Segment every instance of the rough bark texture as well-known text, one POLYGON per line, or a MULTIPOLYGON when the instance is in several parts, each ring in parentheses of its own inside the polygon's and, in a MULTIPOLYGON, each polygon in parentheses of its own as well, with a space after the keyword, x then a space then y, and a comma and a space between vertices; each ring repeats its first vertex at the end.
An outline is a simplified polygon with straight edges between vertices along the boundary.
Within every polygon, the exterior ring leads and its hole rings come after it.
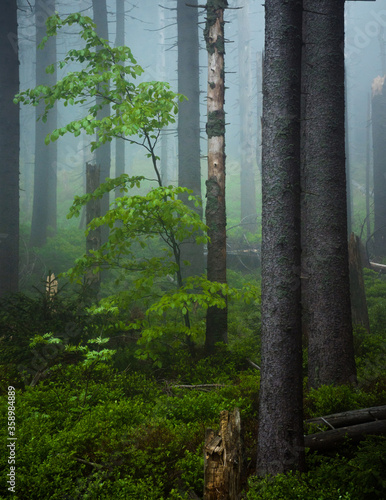
POLYGON ((291 469, 302 469, 304 460, 302 404, 302 368, 300 282, 300 106, 302 1, 284 2, 280 0, 266 0, 265 5, 266 18, 265 55, 263 77, 263 131, 262 164, 263 205, 262 220, 262 337, 261 388, 260 392, 257 473, 261 475, 282 473, 291 469))
MULTIPOLYGON (((36 108, 35 142, 34 194, 30 241, 31 246, 42 247, 46 242, 47 236, 56 233, 57 203, 57 142, 45 145, 45 137, 57 127, 57 109, 56 105, 49 111, 46 123, 38 119, 44 112, 45 105, 43 101, 36 108)), ((35 7, 36 41, 36 84, 51 86, 56 83, 56 69, 53 74, 46 74, 46 67, 56 62, 56 37, 50 37, 43 50, 38 47, 46 33, 45 20, 55 13, 55 0, 37 0, 35 7)))
POLYGON ((16 292, 18 288, 19 256, 19 107, 13 103, 13 98, 19 90, 19 62, 16 44, 16 51, 10 40, 17 40, 17 0, 5 0, 2 5, 0 20, 0 53, 2 54, 0 76, 0 214, 0 296, 10 292, 16 292))
MULTIPOLYGON (((125 46, 125 3, 121 0, 116 0, 116 46, 125 46)), ((121 139, 116 139, 115 143, 116 145, 115 168, 115 173, 117 177, 125 173, 125 141, 121 139)), ((116 197, 122 196, 118 189, 116 192, 116 197)))
POLYGON ((256 190, 254 156, 255 158, 254 145, 255 137, 253 131, 255 128, 253 125, 254 111, 251 101, 253 101, 252 92, 252 78, 251 41, 249 25, 249 14, 248 10, 249 4, 248 0, 243 0, 239 5, 240 9, 238 15, 239 37, 239 81, 240 125, 240 146, 241 150, 240 159, 241 163, 240 168, 241 214, 241 222, 244 226, 246 231, 253 232, 257 230, 256 190))
POLYGON ((374 253, 377 258, 386 256, 386 164, 385 160, 386 156, 386 93, 385 78, 377 77, 373 83, 372 112, 373 159, 373 174, 374 196, 374 253))
MULTIPOLYGON (((92 193, 99 187, 100 172, 99 168, 95 165, 87 162, 86 167, 86 193, 92 193)), ((90 298, 95 300, 98 296, 100 288, 100 273, 94 274, 92 269, 85 275, 84 283, 88 288, 89 293, 88 294, 90 298)), ((101 227, 99 227, 94 230, 89 232, 86 237, 86 252, 95 251, 99 250, 101 246, 101 227)), ((86 206, 86 226, 95 218, 101 216, 100 199, 90 200, 86 206)))
MULTIPOLYGON (((207 107, 208 116, 206 129, 208 137, 208 179, 206 183, 207 188, 206 219, 210 241, 208 245, 207 266, 207 275, 209 280, 226 283, 226 221, 225 198, 225 128, 224 99, 224 10, 228 4, 226 0, 208 0, 207 5, 207 24, 204 32, 208 54, 208 74, 207 107)), ((215 342, 227 342, 227 309, 212 307, 207 310, 205 347, 208 352, 214 351, 215 342)))
POLYGON ((344 53, 342 49, 344 42, 344 3, 333 0, 304 0, 304 38, 303 93, 304 97, 302 190, 304 195, 303 212, 304 221, 303 236, 302 270, 305 278, 305 292, 303 297, 305 330, 308 337, 308 372, 310 387, 318 387, 323 384, 338 384, 355 383, 356 377, 351 318, 347 233, 347 218, 345 153, 344 53))
MULTIPOLYGON (((179 105, 178 122, 178 185, 192 189, 194 195, 201 197, 200 139, 199 80, 199 49, 198 26, 198 9, 187 5, 183 2, 177 2, 178 52, 178 92, 186 96, 189 100, 183 102, 179 105)), ((205 266, 203 248, 193 241, 184 243, 181 247, 181 258, 190 262, 190 266, 183 269, 183 276, 203 274, 205 266)), ((188 202, 188 196, 183 196, 183 201, 199 213, 202 219, 202 207, 196 208, 193 203, 188 202)), ((197 5, 197 0, 193 0, 190 4, 197 5)))
MULTIPOLYGON (((104 39, 109 39, 108 30, 107 15, 106 0, 92 0, 94 18, 97 28, 98 36, 104 39)), ((95 161, 100 169, 100 183, 105 182, 106 178, 110 177, 111 146, 111 142, 107 142, 95 150, 95 161)), ((105 214, 108 210, 109 206, 109 196, 107 192, 101 200, 101 214, 105 214)), ((104 108, 99 111, 97 115, 97 119, 100 120, 110 115, 109 105, 104 105, 104 108)), ((107 226, 104 226, 101 230, 102 243, 107 242, 109 231, 107 226)), ((96 104, 100 105, 103 99, 96 97, 96 104)))
POLYGON ((370 332, 370 328, 367 304, 365 290, 362 264, 363 260, 361 255, 360 248, 361 243, 359 237, 352 233, 349 242, 349 261, 350 283, 351 304, 352 318, 353 325, 359 325, 366 329, 369 334, 370 332))
POLYGON ((227 411, 222 411, 220 417, 220 428, 217 433, 211 429, 207 429, 204 450, 204 500, 239 500, 241 493, 241 478, 243 459, 242 446, 240 434, 241 428, 240 415, 237 408, 231 414, 227 411))

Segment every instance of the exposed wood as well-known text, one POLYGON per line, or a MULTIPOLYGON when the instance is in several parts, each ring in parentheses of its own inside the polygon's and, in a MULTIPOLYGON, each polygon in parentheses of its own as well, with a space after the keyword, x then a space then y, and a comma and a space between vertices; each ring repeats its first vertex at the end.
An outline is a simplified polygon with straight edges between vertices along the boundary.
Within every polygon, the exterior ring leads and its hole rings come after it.
POLYGON ((358 442, 363 439, 366 435, 372 434, 376 435, 386 433, 386 420, 379 420, 341 428, 309 435, 304 437, 304 444, 306 448, 309 448, 314 451, 324 451, 336 448, 345 442, 349 439, 353 442, 358 442))
POLYGON ((332 429, 336 428, 369 422, 373 421, 386 419, 386 405, 373 407, 362 409, 342 412, 321 417, 312 418, 305 421, 306 424, 310 424, 329 425, 332 429))
POLYGON ((352 319, 353 325, 359 325, 365 328, 369 334, 370 328, 368 312, 363 275, 362 260, 360 249, 360 239, 353 232, 350 237, 348 249, 349 251, 349 262, 350 284, 351 307, 352 319))
POLYGON ((241 493, 242 449, 240 433, 241 427, 239 410, 235 409, 231 414, 227 411, 222 411, 220 415, 220 428, 218 432, 207 428, 204 451, 204 500, 239 500, 241 493))
POLYGON ((370 261, 370 268, 374 270, 379 272, 386 273, 386 265, 381 264, 373 262, 370 261))

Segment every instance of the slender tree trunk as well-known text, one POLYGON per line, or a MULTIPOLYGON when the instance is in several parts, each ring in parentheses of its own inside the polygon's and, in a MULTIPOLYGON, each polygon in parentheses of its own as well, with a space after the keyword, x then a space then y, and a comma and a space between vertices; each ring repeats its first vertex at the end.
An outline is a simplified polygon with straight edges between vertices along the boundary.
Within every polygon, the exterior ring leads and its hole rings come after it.
POLYGON ((347 217, 347 234, 349 238, 353 230, 352 229, 353 206, 352 189, 351 180, 350 157, 349 138, 348 115, 348 102, 347 98, 348 94, 347 89, 347 82, 346 71, 345 74, 345 147, 346 169, 346 175, 347 217))
MULTIPOLYGON (((90 268, 84 278, 84 282, 87 288, 87 298, 93 301, 97 300, 100 289, 100 273, 94 273, 92 268, 90 268)), ((86 193, 93 193, 98 188, 100 176, 99 168, 95 165, 90 163, 86 163, 86 193)), ((101 244, 101 228, 100 226, 87 234, 86 241, 86 251, 87 253, 100 250, 101 244)), ((90 200, 86 206, 86 226, 95 218, 100 217, 100 199, 90 200)))
POLYGON ((369 95, 368 102, 367 122, 366 127, 366 174, 365 179, 366 187, 365 185, 366 199, 366 242, 370 239, 371 231, 370 191, 370 176, 371 164, 370 153, 371 131, 371 99, 369 95))
MULTIPOLYGON (((199 97, 200 93, 199 82, 199 48, 198 25, 198 9, 187 5, 183 2, 177 2, 178 52, 178 92, 188 97, 188 101, 182 102, 179 107, 178 120, 178 185, 192 189, 194 195, 201 197, 200 137, 200 122, 199 97)), ((203 245, 198 246, 194 241, 188 241, 181 247, 182 259, 190 262, 190 266, 182 268, 183 276, 198 275, 204 272, 204 260, 203 245)), ((202 219, 202 207, 195 208, 194 203, 189 202, 187 196, 182 196, 183 201, 199 213, 202 219)), ((191 4, 197 6, 197 0, 193 0, 191 4)))
MULTIPOLYGON (((31 246, 42 247, 46 242, 47 236, 55 234, 56 230, 57 208, 57 142, 45 145, 45 137, 57 127, 57 109, 56 104, 49 112, 46 123, 38 120, 44 111, 45 104, 40 102, 36 109, 35 144, 34 195, 30 242, 31 246)), ((51 86, 56 83, 56 68, 53 74, 46 74, 46 67, 50 64, 56 63, 56 37, 50 37, 43 50, 38 47, 46 33, 45 20, 55 13, 55 0, 37 0, 35 6, 36 42, 36 84, 51 86)))
POLYGON ((304 321, 308 337, 308 372, 310 387, 317 387, 324 384, 339 384, 354 383, 356 379, 351 317, 347 228, 347 211, 345 157, 345 104, 344 71, 344 3, 333 0, 304 0, 304 59, 303 74, 304 116, 303 171, 302 190, 305 195, 303 206, 305 221, 303 236, 303 270, 307 282, 304 297, 304 321))
MULTIPOLYGON (((107 15, 106 0, 92 0, 94 18, 97 28, 97 32, 100 37, 104 39, 108 39, 108 28, 107 15)), ((95 158, 96 164, 100 169, 100 182, 103 183, 110 175, 111 147, 111 142, 107 142, 95 150, 95 158)), ((109 195, 105 194, 101 201, 101 215, 105 214, 108 210, 109 206, 109 195)), ((109 107, 107 104, 97 113, 97 119, 100 120, 110 115, 109 107)), ((108 227, 103 226, 101 232, 102 244, 107 241, 109 232, 108 227)), ((98 105, 102 103, 102 98, 96 97, 96 104, 98 105)))
POLYGON ((240 130, 241 163, 240 174, 241 204, 241 221, 247 232, 256 232, 257 228, 256 191, 254 159, 254 147, 253 142, 255 139, 253 132, 254 128, 253 124, 254 110, 251 104, 252 98, 252 65, 251 56, 249 20, 249 4, 248 0, 242 0, 238 15, 239 37, 239 76, 240 130))
MULTIPOLYGON (((116 0, 116 46, 125 46, 125 2, 121 0, 116 0)), ((125 141, 121 139, 116 139, 115 142, 116 146, 115 167, 116 168, 115 173, 117 177, 125 173, 125 141)), ((116 195, 117 197, 122 196, 118 189, 116 195)))
POLYGON ((13 98, 19 90, 19 65, 17 43, 13 45, 10 36, 17 38, 18 29, 17 22, 17 0, 5 0, 2 5, 2 10, 0 18, 0 53, 2 54, 0 76, 0 214, 0 297, 9 292, 16 292, 18 288, 19 258, 19 115, 19 107, 13 103, 13 98))
POLYGON ((386 92, 385 77, 379 77, 374 80, 372 87, 373 91, 372 104, 372 125, 373 147, 373 173, 374 195, 374 252, 377 258, 386 256, 386 165, 385 161, 386 153, 386 92))
POLYGON ((262 163, 263 208, 262 213, 262 341, 261 384, 259 408, 258 454, 257 471, 259 475, 280 473, 295 469, 302 469, 304 461, 302 399, 301 289, 300 282, 300 110, 302 29, 302 1, 284 2, 280 0, 265 0, 266 25, 264 69, 263 74, 263 124, 262 163))
MULTIPOLYGON (((228 4, 227 0, 207 0, 207 22, 205 30, 205 37, 208 54, 208 73, 207 108, 208 115, 206 129, 208 137, 208 179, 206 183, 207 188, 206 219, 210 241, 208 245, 207 266, 207 275, 209 280, 226 283, 226 221, 225 198, 225 124, 224 101, 224 10, 228 4)), ((214 352, 216 342, 227 342, 227 308, 222 309, 213 306, 207 310, 205 347, 208 352, 214 352)))

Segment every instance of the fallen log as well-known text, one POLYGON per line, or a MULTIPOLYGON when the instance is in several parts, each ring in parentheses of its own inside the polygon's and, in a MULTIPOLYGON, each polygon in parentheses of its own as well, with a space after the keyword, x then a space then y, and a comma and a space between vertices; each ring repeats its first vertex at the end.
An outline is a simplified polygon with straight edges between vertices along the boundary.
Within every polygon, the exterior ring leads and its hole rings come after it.
POLYGON ((306 424, 326 425, 333 429, 341 427, 354 425, 373 421, 386 419, 386 405, 374 407, 349 411, 329 415, 321 417, 312 418, 305 421, 306 424))
POLYGON ((349 439, 354 443, 358 442, 364 438, 364 436, 371 434, 375 435, 384 434, 386 433, 386 420, 379 420, 375 421, 349 426, 305 436, 304 439, 304 446, 314 451, 325 451, 333 449, 344 443, 349 439))
POLYGON ((377 263, 370 261, 369 264, 370 264, 370 268, 374 270, 379 272, 386 273, 386 265, 377 263))

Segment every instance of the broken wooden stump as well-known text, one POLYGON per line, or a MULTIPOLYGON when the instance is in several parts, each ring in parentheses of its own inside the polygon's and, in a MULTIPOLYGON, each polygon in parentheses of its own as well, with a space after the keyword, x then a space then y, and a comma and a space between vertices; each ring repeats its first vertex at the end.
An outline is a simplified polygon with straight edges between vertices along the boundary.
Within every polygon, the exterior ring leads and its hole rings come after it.
POLYGON ((223 410, 220 415, 220 428, 217 432, 212 429, 207 429, 206 433, 204 451, 204 500, 239 500, 241 492, 242 450, 240 431, 241 429, 239 409, 235 409, 232 413, 223 410))

